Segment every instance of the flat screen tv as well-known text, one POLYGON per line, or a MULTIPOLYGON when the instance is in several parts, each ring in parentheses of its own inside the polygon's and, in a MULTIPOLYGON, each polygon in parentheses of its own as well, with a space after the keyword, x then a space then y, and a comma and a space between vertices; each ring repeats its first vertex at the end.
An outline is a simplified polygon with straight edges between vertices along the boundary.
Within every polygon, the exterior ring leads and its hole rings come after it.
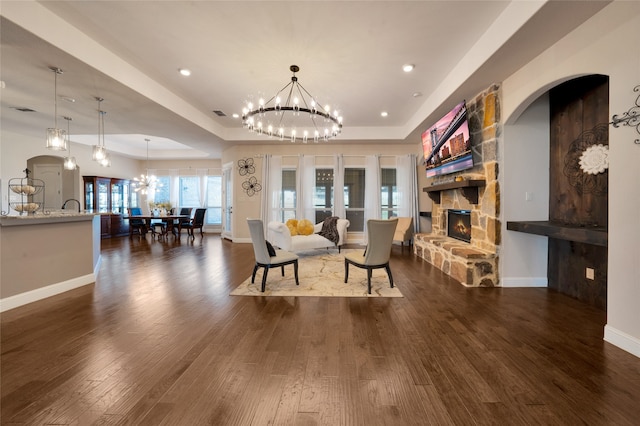
POLYGON ((470 137, 467 116, 466 103, 464 101, 457 105, 448 113, 422 134, 423 152, 427 178, 453 173, 468 169, 473 167, 473 162, 470 137))

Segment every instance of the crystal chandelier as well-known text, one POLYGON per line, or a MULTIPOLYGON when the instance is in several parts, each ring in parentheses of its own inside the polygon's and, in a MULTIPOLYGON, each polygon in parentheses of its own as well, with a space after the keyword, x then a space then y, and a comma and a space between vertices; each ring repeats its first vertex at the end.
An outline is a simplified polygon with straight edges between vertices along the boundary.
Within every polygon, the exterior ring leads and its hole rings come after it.
POLYGON ((58 74, 62 74, 64 72, 60 69, 55 67, 50 67, 49 69, 54 72, 54 128, 47 128, 46 148, 60 151, 67 150, 67 144, 66 135, 64 130, 58 128, 57 123, 57 78, 58 74))
POLYGON ((147 146, 147 160, 146 158, 147 165, 146 174, 141 174, 140 177, 135 177, 133 185, 135 192, 139 192, 142 194, 146 194, 155 192, 158 181, 155 175, 149 175, 148 166, 149 156, 149 152, 148 148, 150 139, 145 139, 147 146))
POLYGON ((321 106, 318 102, 299 82, 295 74, 301 69, 296 65, 291 65, 290 70, 293 74, 290 82, 266 102, 260 97, 257 107, 251 102, 247 103, 242 116, 243 126, 256 133, 278 138, 282 140, 287 139, 295 143, 299 138, 304 144, 311 140, 317 142, 337 137, 342 131, 342 119, 337 110, 331 111, 329 105, 321 106))
POLYGON ((98 144, 93 146, 92 159, 97 162, 104 167, 110 167, 111 163, 110 156, 106 149, 105 143, 104 128, 104 115, 107 113, 101 109, 101 103, 104 99, 99 97, 95 97, 98 103, 98 144))
POLYGON ((71 156, 71 151, 70 128, 70 122, 73 118, 65 116, 64 119, 67 120, 67 134, 68 142, 67 140, 68 150, 68 156, 64 157, 64 170, 76 170, 77 164, 75 157, 71 156))

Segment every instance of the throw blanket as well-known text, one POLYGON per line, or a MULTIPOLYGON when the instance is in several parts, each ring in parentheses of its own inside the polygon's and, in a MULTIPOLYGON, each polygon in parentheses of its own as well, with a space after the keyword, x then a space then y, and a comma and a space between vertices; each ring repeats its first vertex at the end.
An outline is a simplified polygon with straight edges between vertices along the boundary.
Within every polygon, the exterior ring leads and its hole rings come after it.
POLYGON ((327 239, 337 245, 339 241, 339 236, 337 228, 337 224, 338 216, 333 216, 325 219, 323 223, 321 231, 317 234, 327 239))

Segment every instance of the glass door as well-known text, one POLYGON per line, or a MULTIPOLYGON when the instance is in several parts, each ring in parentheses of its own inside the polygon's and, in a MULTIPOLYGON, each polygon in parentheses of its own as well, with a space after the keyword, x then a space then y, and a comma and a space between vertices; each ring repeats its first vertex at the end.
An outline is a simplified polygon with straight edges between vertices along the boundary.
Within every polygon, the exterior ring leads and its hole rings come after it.
POLYGON ((128 202, 126 202, 126 198, 128 195, 128 190, 125 194, 125 182, 127 181, 116 179, 112 179, 111 184, 111 212, 115 214, 122 214, 126 212, 126 207, 128 206, 128 202))
POLYGON ((84 209, 87 211, 91 211, 92 213, 95 207, 94 201, 95 197, 94 182, 85 180, 85 202, 84 209))
POLYGON ((97 211, 100 213, 107 213, 109 208, 110 188, 110 179, 101 179, 96 179, 97 193, 97 211))
POLYGON ((232 220, 233 200, 232 163, 223 166, 223 181, 222 185, 223 191, 223 204, 222 208, 224 213, 222 219, 222 237, 232 240, 232 220))

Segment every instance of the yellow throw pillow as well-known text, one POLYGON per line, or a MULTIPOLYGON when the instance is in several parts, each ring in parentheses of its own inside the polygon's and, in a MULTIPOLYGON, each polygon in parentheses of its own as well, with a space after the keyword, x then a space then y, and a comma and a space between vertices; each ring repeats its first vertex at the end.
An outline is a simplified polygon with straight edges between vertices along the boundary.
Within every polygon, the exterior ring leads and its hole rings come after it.
POLYGON ((288 221, 287 219, 286 225, 290 232, 291 236, 299 235, 298 234, 298 229, 297 231, 298 224, 298 220, 294 219, 289 219, 288 221))
POLYGON ((297 233, 300 235, 309 235, 313 234, 314 230, 314 226, 312 222, 306 219, 301 219, 303 220, 298 221, 297 228, 297 233))

